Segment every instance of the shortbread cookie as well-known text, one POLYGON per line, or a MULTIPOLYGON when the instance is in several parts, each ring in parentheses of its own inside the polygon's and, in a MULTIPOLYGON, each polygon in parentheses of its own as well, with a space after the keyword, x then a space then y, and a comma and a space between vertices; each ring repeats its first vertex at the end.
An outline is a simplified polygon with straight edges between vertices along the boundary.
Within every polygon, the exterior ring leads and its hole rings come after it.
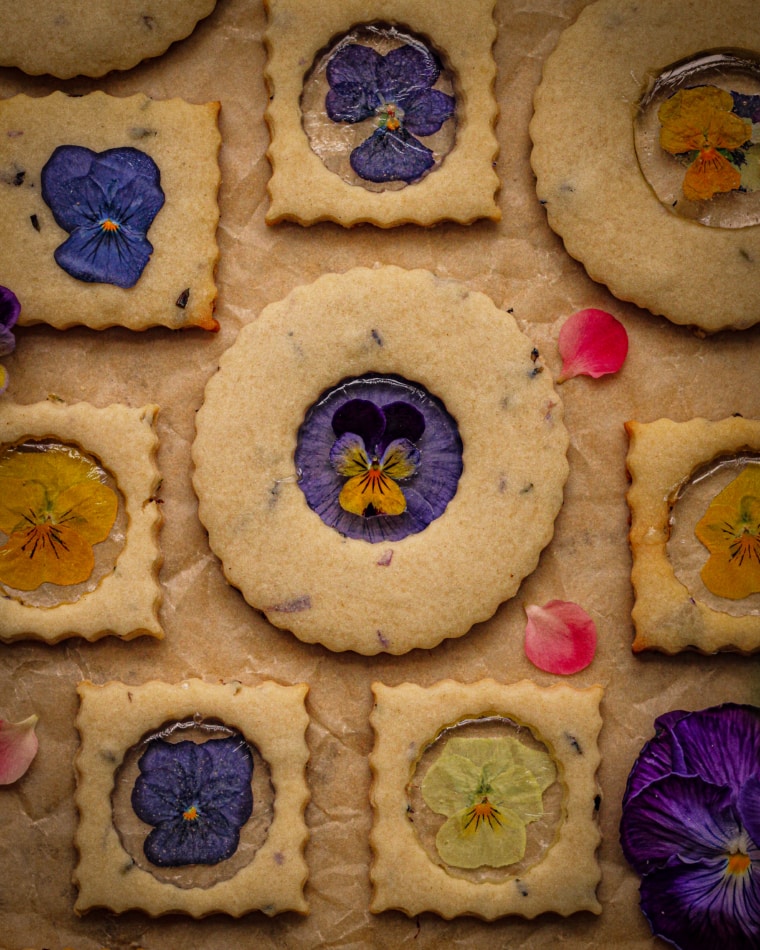
POLYGON ((466 633, 474 623, 490 618, 500 603, 512 597, 552 536, 568 470, 562 406, 536 350, 511 317, 487 297, 425 271, 388 266, 325 276, 295 290, 242 330, 209 383, 199 414, 193 456, 200 516, 229 581, 274 624, 337 651, 402 653, 466 633))
POLYGON ((595 891, 602 875, 595 854, 601 838, 596 820, 600 799, 595 775, 600 761, 599 749, 601 686, 580 690, 561 685, 543 689, 527 681, 507 686, 489 679, 468 685, 448 680, 427 688, 408 683, 395 687, 374 683, 375 705, 371 717, 376 737, 370 760, 373 773, 371 796, 374 814, 371 842, 374 857, 370 873, 373 885, 372 911, 399 910, 412 917, 429 910, 448 918, 469 914, 488 920, 513 914, 531 918, 548 911, 566 916, 581 911, 602 912, 595 891), (544 820, 543 830, 532 831, 544 820))
POLYGON ((218 256, 217 242, 219 167, 218 102, 195 106, 180 100, 154 101, 141 95, 118 99, 99 92, 76 98, 58 92, 44 98, 17 96, 0 102, 0 283, 12 289, 22 304, 20 324, 46 323, 61 329, 80 323, 98 330, 115 324, 138 330, 151 326, 218 328, 213 313, 216 292, 214 272, 218 256))
POLYGON ((171 4, 147 4, 140 0, 88 0, 84 4, 71 0, 43 0, 39 2, 4 3, 0 8, 0 35, 4 38, 0 50, 0 65, 18 67, 30 75, 48 73, 64 80, 78 75, 99 77, 112 70, 128 70, 144 59, 160 55, 174 42, 189 36, 199 20, 213 12, 217 0, 186 0, 171 4))
POLYGON ((546 61, 530 128, 534 145, 531 160, 537 179, 537 191, 551 227, 561 236, 569 253, 583 263, 592 278, 606 284, 613 293, 680 324, 692 325, 710 333, 723 329, 749 327, 760 319, 757 301, 760 288, 760 235, 758 195, 749 193, 760 188, 760 85, 760 68, 751 54, 732 80, 722 64, 702 63, 704 53, 760 49, 760 25, 754 0, 726 0, 717 16, 714 9, 695 0, 665 0, 643 3, 632 0, 601 0, 586 7, 546 61), (664 110, 653 118, 664 137, 641 145, 642 165, 636 149, 637 123, 655 86, 663 87, 664 110), (650 180, 647 153, 656 148, 674 168, 678 187, 669 200, 650 180), (713 101, 690 89, 715 83, 723 88, 713 101), (712 213, 727 202, 736 209, 732 223, 712 213), (694 178, 715 179, 704 191, 690 189, 688 183, 694 178), (688 204, 700 206, 710 224, 699 223, 700 207, 681 213, 688 204), (695 139, 684 133, 695 127, 711 130, 695 139), (721 166, 727 174, 695 174, 721 166), (713 192, 717 188, 732 188, 733 194, 713 192))
POLYGON ((266 0, 270 23, 265 38, 269 53, 266 73, 271 92, 266 117, 272 137, 268 154, 274 171, 268 188, 271 200, 267 223, 289 220, 306 225, 327 219, 348 227, 365 221, 386 228, 409 222, 427 226, 446 220, 468 224, 479 218, 498 220, 500 213, 494 198, 499 183, 493 167, 498 147, 493 128, 498 111, 492 90, 496 69, 491 51, 496 35, 492 0, 455 0, 442 5, 419 0, 384 0, 374 6, 364 0, 330 0, 316 5, 305 0, 266 0))
POLYGON ((196 679, 174 685, 155 681, 135 686, 113 681, 100 687, 88 682, 79 684, 80 709, 76 724, 82 740, 76 759, 78 781, 75 799, 81 817, 75 840, 80 859, 73 876, 78 888, 77 913, 101 906, 118 913, 137 908, 151 915, 183 913, 196 917, 222 912, 236 917, 257 909, 270 916, 287 911, 309 912, 303 891, 308 872, 303 853, 308 835, 303 816, 309 796, 304 774, 309 752, 304 738, 309 719, 304 706, 307 685, 285 686, 269 682, 256 686, 206 683, 196 679), (142 854, 130 854, 128 831, 134 821, 142 824, 136 835, 142 854), (255 773, 264 768, 273 793, 273 808, 255 773), (263 831, 254 845, 245 843, 248 827, 261 822, 263 831), (138 758, 137 776, 126 767, 131 754, 138 758), (177 804, 176 814, 165 806, 169 793, 177 804))
POLYGON ((161 480, 155 462, 158 441, 154 425, 159 407, 150 405, 137 409, 116 405, 101 409, 82 403, 69 406, 52 401, 22 406, 0 402, 0 614, 0 640, 37 639, 52 643, 72 636, 94 641, 109 634, 128 640, 141 635, 164 636, 158 618, 160 591, 157 576, 161 561, 157 534, 162 520, 156 494, 161 480))
POLYGON ((760 551, 760 493, 750 488, 726 495, 727 507, 715 514, 715 503, 722 503, 718 495, 748 466, 757 474, 760 456, 760 421, 734 417, 717 421, 696 419, 680 424, 664 418, 651 423, 627 422, 626 427, 630 441, 627 464, 632 482, 627 496, 631 514, 630 543, 633 557, 632 572, 635 600, 632 614, 636 630, 633 651, 656 650, 671 654, 688 649, 709 653, 725 649, 749 653, 760 649, 760 589, 742 584, 742 574, 754 573, 760 551), (731 583, 723 590, 706 577, 713 590, 705 585, 705 564, 712 560, 720 567, 732 568, 731 583), (690 493, 698 492, 695 503, 687 507, 690 493), (688 557, 697 565, 691 569, 688 557))

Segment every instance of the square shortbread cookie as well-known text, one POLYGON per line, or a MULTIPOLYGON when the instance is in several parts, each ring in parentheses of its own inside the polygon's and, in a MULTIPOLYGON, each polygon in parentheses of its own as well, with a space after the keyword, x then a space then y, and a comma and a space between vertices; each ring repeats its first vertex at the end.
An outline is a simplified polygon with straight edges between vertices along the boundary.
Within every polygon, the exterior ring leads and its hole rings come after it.
POLYGON ((493 199, 499 183, 493 167, 498 147, 493 129, 498 110, 492 91, 496 70, 491 51, 496 35, 492 0, 461 0, 433 3, 428 0, 388 0, 375 6, 365 0, 332 0, 316 5, 305 0, 267 0, 269 27, 265 37, 269 54, 266 75, 272 93, 266 115, 272 137, 268 154, 274 171, 269 186, 271 202, 267 223, 289 220, 307 225, 328 219, 348 227, 365 221, 386 228, 409 222, 427 226, 446 220, 467 224, 479 218, 499 219, 500 213, 493 199), (364 53, 374 60, 369 71, 353 62, 353 52, 338 74, 331 48, 338 54, 367 26, 367 35, 358 35, 362 47, 382 30, 391 47, 404 46, 401 55, 382 46, 377 56, 364 53), (360 76, 366 87, 359 112, 345 99, 326 115, 326 103, 342 91, 328 87, 331 76, 334 87, 360 76), (357 137, 351 158, 345 157, 345 176, 327 166, 338 151, 354 133, 357 137), (452 148, 439 162, 436 136, 445 134, 456 129, 452 148), (308 105, 310 79, 323 82, 313 107, 308 105), (422 156, 434 151, 435 163, 428 169, 422 156), (388 169, 400 161, 405 179, 388 169), (449 77, 448 93, 438 88, 442 78, 449 77), (367 173, 381 190, 367 189, 367 173), (357 177, 352 168, 363 166, 365 173, 357 177), (356 160, 363 153, 367 161, 356 160))
MULTIPOLYGON (((0 559, 19 556, 19 543, 9 543, 7 537, 23 524, 15 538, 27 531, 25 555, 37 544, 32 561, 44 559, 46 544, 60 545, 54 560, 59 564, 71 557, 81 560, 91 545, 95 552, 95 567, 82 584, 73 584, 71 575, 54 584, 45 579, 44 566, 35 580, 45 580, 36 589, 17 589, 29 572, 0 587, 0 640, 40 639, 51 643, 74 636, 93 641, 109 634, 128 640, 140 635, 164 636, 157 616, 161 593, 157 577, 161 559, 157 536, 162 518, 155 496, 161 481, 155 462, 158 441, 154 426, 159 407, 151 405, 136 409, 117 404, 101 409, 85 403, 66 405, 52 401, 22 406, 0 403, 0 513, 2 517, 0 559), (25 461, 20 470, 6 467, 16 445, 47 442, 85 454, 111 479, 121 511, 108 538, 98 537, 93 526, 98 520, 93 495, 82 493, 78 468, 54 466, 30 472, 25 461), (101 564, 97 550, 115 534, 101 564), (58 536, 63 528, 70 534, 58 536), (33 481, 39 490, 30 490, 33 481)), ((32 453, 46 457, 46 451, 32 453)))
MULTIPOLYGON (((304 706, 307 685, 285 686, 269 682, 253 687, 238 683, 214 684, 191 680, 175 685, 154 681, 136 687, 113 681, 100 687, 84 681, 78 688, 81 702, 77 723, 82 742, 76 760, 78 779, 76 799, 81 818, 75 840, 80 857, 73 877, 80 891, 75 909, 80 913, 101 906, 118 913, 135 908, 154 916, 166 913, 185 913, 198 918, 215 912, 238 916, 257 909, 270 916, 286 911, 309 912, 302 890, 309 872, 302 853, 308 836, 303 815, 309 796, 304 773, 309 754, 304 735, 309 720, 304 706), (210 865, 194 864, 180 869, 190 875, 180 884, 159 876, 159 864, 145 866, 144 855, 130 855, 122 829, 116 827, 114 797, 125 779, 120 771, 131 750, 149 749, 183 728, 201 727, 208 722, 209 734, 201 737, 200 748, 218 743, 212 734, 220 729, 232 732, 243 747, 255 748, 267 768, 276 803, 262 842, 240 866, 228 867, 235 855, 210 865), (211 873, 199 884, 195 876, 211 873)), ((215 788, 207 771, 194 774, 184 758, 185 789, 194 784, 201 800, 188 801, 179 821, 195 822, 201 837, 212 824, 211 805, 222 800, 226 817, 236 805, 228 799, 231 778, 228 771, 221 786, 215 788)), ((249 824, 255 821, 263 803, 254 786, 249 824)), ((124 793, 134 806, 136 782, 124 793)), ((167 774, 152 776, 159 789, 167 774)))
MULTIPOLYGON (((632 579, 635 592, 635 603, 632 614, 636 630, 633 648, 636 652, 651 649, 673 654, 689 648, 708 654, 723 649, 749 653, 760 648, 760 609, 756 600, 744 610, 739 601, 712 597, 697 576, 689 578, 676 568, 672 554, 679 549, 669 546, 671 534, 680 523, 677 506, 693 476, 703 474, 717 460, 760 453, 760 421, 734 417, 717 421, 695 419, 682 423, 661 419, 651 423, 627 422, 626 427, 630 441, 627 462, 631 483, 627 498, 631 514, 630 544, 633 556, 632 579)), ((697 541, 692 539, 695 523, 711 498, 708 493, 698 514, 686 519, 683 538, 678 547, 693 544, 700 549, 697 541)), ((702 547, 702 562, 707 561, 708 551, 702 547)))
MULTIPOLYGON (((514 913, 529 918, 551 911, 567 916, 583 909, 599 914, 602 909, 595 895, 601 873, 595 855, 600 839, 595 817, 600 801, 595 775, 601 758, 596 743, 601 727, 601 686, 580 690, 561 685, 545 689, 527 681, 508 686, 489 679, 472 684, 442 681, 427 689, 407 682, 395 688, 374 683, 375 705, 371 718, 377 740, 370 761, 374 777, 371 795, 375 818, 370 841, 375 856, 370 873, 374 888, 371 911, 398 909, 411 916, 430 910, 446 918, 469 914, 489 920, 514 913), (433 858, 425 847, 418 829, 428 805, 413 804, 412 791, 420 783, 416 773, 425 753, 443 735, 455 736, 458 729, 480 721, 496 726, 498 736, 517 724, 553 760, 560 800, 553 823, 545 833, 545 844, 537 850, 532 861, 513 874, 508 866, 500 878, 471 878, 439 857, 433 858)), ((481 834, 499 834, 507 810, 520 807, 507 794, 504 799, 482 787, 486 778, 497 784, 492 762, 476 774, 482 789, 490 794, 490 804, 481 801, 475 819, 482 821, 481 834), (494 824, 486 828, 489 807, 494 824)), ((515 801, 534 779, 518 778, 513 765, 510 785, 515 785, 515 801)), ((458 794, 468 773, 460 753, 454 786, 458 794)), ((444 797, 451 801, 458 796, 449 790, 444 797)), ((483 753, 473 753, 483 766, 483 753)))
POLYGON ((21 304, 20 324, 47 323, 61 330, 79 323, 97 330, 117 324, 135 330, 157 325, 176 329, 195 326, 216 330, 214 272, 218 256, 217 242, 220 133, 217 126, 219 103, 193 105, 178 99, 155 102, 142 94, 120 99, 98 92, 75 98, 58 92, 40 99, 18 95, 0 103, 0 283, 14 291, 21 304), (131 262, 128 275, 119 267, 124 258, 131 262))

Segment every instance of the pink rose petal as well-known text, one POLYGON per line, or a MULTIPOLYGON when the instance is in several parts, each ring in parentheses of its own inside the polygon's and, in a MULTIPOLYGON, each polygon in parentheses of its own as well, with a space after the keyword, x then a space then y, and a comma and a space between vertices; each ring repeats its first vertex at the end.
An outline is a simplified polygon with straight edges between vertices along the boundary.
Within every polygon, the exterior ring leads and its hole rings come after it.
POLYGON ((595 656, 597 636, 595 623, 587 613, 575 603, 557 600, 552 600, 544 606, 528 605, 525 609, 528 619, 525 632, 525 651, 528 658, 536 667, 549 673, 567 675, 575 673, 587 667, 595 656))
POLYGON ((23 721, 16 723, 0 720, 0 785, 11 784, 20 778, 27 771, 38 750, 38 741, 35 731, 39 716, 33 715, 23 721))
POLYGON ((628 349, 628 335, 622 324, 612 314, 596 309, 584 309, 570 316, 559 330, 558 348, 563 361, 562 371, 556 382, 560 382, 578 375, 587 375, 595 378, 618 371, 624 363, 628 349))

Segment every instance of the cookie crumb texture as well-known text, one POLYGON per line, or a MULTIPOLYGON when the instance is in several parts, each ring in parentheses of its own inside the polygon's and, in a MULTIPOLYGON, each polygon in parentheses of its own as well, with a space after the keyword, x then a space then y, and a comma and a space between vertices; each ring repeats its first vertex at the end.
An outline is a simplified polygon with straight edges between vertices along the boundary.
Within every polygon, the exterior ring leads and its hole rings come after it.
POLYGON ((292 631, 301 641, 322 643, 331 650, 399 654, 463 634, 515 594, 523 578, 535 569, 541 550, 550 542, 567 475, 567 432, 562 421, 562 405, 547 371, 538 372, 532 343, 487 296, 422 270, 408 271, 389 266, 325 276, 267 307, 258 319, 244 328, 222 359, 219 372, 210 380, 197 421, 194 486, 200 501, 200 516, 229 581, 275 625, 292 631), (418 533, 393 542, 377 544, 346 537, 328 525, 307 504, 294 461, 298 432, 308 410, 323 393, 347 378, 369 373, 392 374, 418 383, 442 401, 458 426, 463 445, 463 471, 455 494, 443 514, 418 533))
POLYGON ((178 3, 158 4, 144 0, 89 0, 81 6, 68 0, 43 0, 39 2, 4 3, 0 8, 0 34, 3 38, 0 54, 0 65, 17 67, 29 75, 49 74, 61 79, 79 76, 100 77, 113 70, 130 69, 144 59, 161 55, 174 42, 185 38, 193 31, 198 21, 212 13, 217 0, 184 0, 178 3))

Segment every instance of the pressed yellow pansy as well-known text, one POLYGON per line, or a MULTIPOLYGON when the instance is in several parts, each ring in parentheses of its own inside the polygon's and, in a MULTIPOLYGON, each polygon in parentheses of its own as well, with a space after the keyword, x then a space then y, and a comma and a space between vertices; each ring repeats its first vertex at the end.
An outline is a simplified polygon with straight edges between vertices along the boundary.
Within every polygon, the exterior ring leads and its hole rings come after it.
POLYGON ((660 144, 665 151, 675 155, 691 152, 698 152, 686 172, 683 184, 683 191, 686 198, 694 201, 711 199, 714 195, 739 189, 741 182, 741 173, 720 150, 738 149, 750 140, 752 135, 752 124, 733 113, 734 99, 728 91, 712 86, 701 86, 695 88, 681 89, 661 105, 658 114, 661 125, 660 144))
POLYGON ((100 472, 94 463, 71 447, 52 445, 38 451, 12 451, 0 460, 0 530, 9 537, 0 548, 0 583, 19 590, 30 591, 47 582, 59 585, 73 585, 87 581, 94 567, 93 545, 107 538, 115 521, 118 505, 117 494, 100 480, 100 472))
POLYGON ((497 738, 451 738, 424 778, 421 789, 425 803, 435 812, 449 817, 436 835, 436 847, 442 859, 449 865, 461 868, 504 867, 520 861, 526 850, 526 825, 541 818, 543 814, 543 793, 556 779, 556 767, 547 752, 529 747, 511 737, 497 738))
POLYGON ((709 550, 710 556, 701 572, 703 583, 715 595, 736 601, 760 590, 760 464, 751 464, 712 500, 703 518, 696 524, 695 535, 709 550))
POLYGON ((339 495, 340 507, 351 513, 363 516, 370 512, 374 514, 397 515, 404 513, 407 503, 405 495, 396 480, 409 478, 416 472, 420 457, 420 451, 407 439, 396 439, 387 446, 381 458, 369 456, 362 438, 352 433, 346 433, 337 440, 331 452, 331 463, 338 474, 348 478, 339 495))

